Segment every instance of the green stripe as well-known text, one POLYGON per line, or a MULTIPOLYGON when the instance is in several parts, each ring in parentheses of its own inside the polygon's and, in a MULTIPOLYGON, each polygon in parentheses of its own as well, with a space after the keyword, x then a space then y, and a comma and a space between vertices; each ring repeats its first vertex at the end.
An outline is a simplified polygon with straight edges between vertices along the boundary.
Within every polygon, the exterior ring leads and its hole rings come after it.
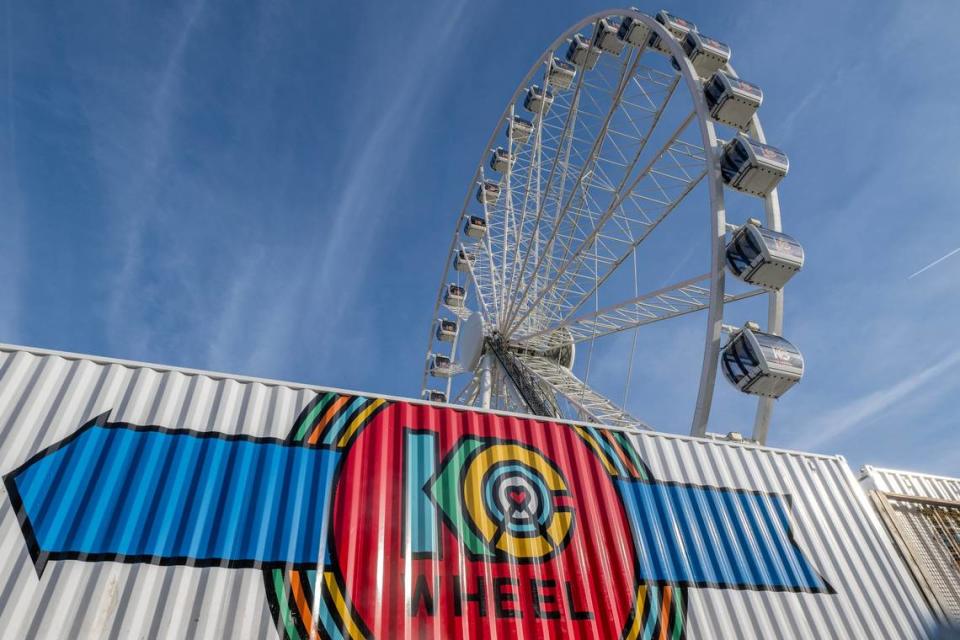
POLYGON ((675 612, 675 622, 672 636, 673 640, 678 640, 683 636, 684 622, 682 599, 684 597, 683 590, 675 587, 674 590, 674 600, 673 600, 675 612))
POLYGON ((647 480, 648 478, 646 468, 643 462, 638 455, 635 450, 632 443, 626 435, 620 432, 613 432, 615 438, 621 445, 630 460, 639 472, 641 479, 647 480))
POLYGON ((300 640, 300 636, 292 620, 291 613, 288 604, 282 569, 275 569, 273 572, 274 586, 276 593, 277 599, 281 612, 281 617, 288 637, 292 640, 300 640))
POLYGON ((301 440, 307 435, 306 432, 314 422, 316 418, 335 395, 331 393, 327 393, 308 414, 301 423, 299 428, 294 438, 295 442, 301 440))

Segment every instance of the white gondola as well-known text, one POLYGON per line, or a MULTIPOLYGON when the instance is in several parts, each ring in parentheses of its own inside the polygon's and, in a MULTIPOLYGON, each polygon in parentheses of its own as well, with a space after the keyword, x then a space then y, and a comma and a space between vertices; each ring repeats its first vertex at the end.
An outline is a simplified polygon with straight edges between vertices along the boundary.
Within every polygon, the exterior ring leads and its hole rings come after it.
POLYGON ((624 45, 623 41, 619 38, 618 33, 619 29, 618 25, 611 23, 608 18, 603 18, 598 21, 595 31, 593 45, 602 51, 616 55, 620 55, 624 45))
POLYGON ((525 144, 533 130, 533 125, 530 121, 515 115, 507 124, 506 135, 513 140, 514 144, 525 144))
POLYGON ((745 130, 749 128, 753 116, 762 103, 763 94, 760 88, 752 84, 718 71, 705 85, 704 92, 707 105, 713 119, 719 122, 745 130))
POLYGON ((537 85, 533 85, 528 90, 523 103, 524 108, 532 113, 536 116, 545 115, 549 110, 554 101, 554 97, 551 91, 542 88, 537 85))
POLYGON ((773 398, 779 398, 803 377, 804 361, 798 349, 784 338, 771 334, 760 332, 756 324, 748 323, 745 327, 735 333, 722 351, 721 358, 722 369, 726 378, 743 393, 773 398))
POLYGON ((727 185, 740 191, 763 197, 770 193, 787 173, 789 169, 789 160, 783 152, 773 147, 740 135, 725 145, 721 165, 722 176, 727 185))
POLYGON ((500 147, 492 152, 489 164, 492 170, 502 173, 508 169, 512 165, 514 158, 506 149, 500 147))
POLYGON ((469 237, 477 240, 481 239, 485 236, 487 228, 486 220, 482 217, 476 216, 469 216, 466 221, 464 227, 464 234, 469 237))
POLYGON ((569 45, 566 55, 566 59, 576 66, 590 70, 594 68, 598 60, 601 53, 600 49, 590 45, 586 39, 580 34, 575 34, 569 45))
POLYGON ((637 46, 643 45, 647 43, 650 37, 650 28, 640 20, 627 16, 622 19, 618 32, 618 35, 620 39, 632 45, 637 46))
POLYGON ((435 377, 439 377, 448 378, 453 376, 455 372, 454 369, 453 364, 449 357, 438 354, 433 354, 430 366, 430 373, 435 377))
POLYGON ((566 61, 556 57, 552 58, 548 71, 548 77, 549 85, 555 89, 564 90, 569 89, 572 84, 576 74, 576 67, 566 61))
MULTIPOLYGON (((695 24, 682 18, 671 14, 665 10, 661 10, 656 14, 655 19, 662 24, 671 34, 675 39, 682 43, 689 32, 698 30, 695 24)), ((651 33, 649 46, 663 53, 668 54, 670 53, 668 46, 662 42, 656 33, 651 33)))
POLYGON ((453 342, 457 334, 457 325, 456 321, 445 319, 440 319, 437 325, 436 336, 439 341, 448 342, 453 342))
POLYGON ((422 394, 423 399, 432 402, 443 403, 447 403, 447 397, 445 393, 441 391, 435 390, 424 390, 422 394))
POLYGON ((465 288, 453 283, 449 283, 444 292, 444 304, 449 307, 454 308, 459 308, 463 306, 465 298, 465 288))
POLYGON ((696 70, 699 77, 706 79, 725 66, 731 58, 731 51, 729 46, 719 41, 703 35, 695 31, 691 31, 686 34, 683 44, 684 51, 696 70))
POLYGON ((499 199, 501 189, 498 183, 490 181, 485 181, 479 185, 476 195, 477 201, 485 205, 495 205, 499 199))
POLYGON ((804 261, 804 251, 801 245, 789 235, 763 228, 757 220, 752 219, 733 233, 732 237, 726 248, 726 260, 729 270, 739 279, 747 283, 771 290, 779 290, 802 268, 804 261))
POLYGON ((474 266, 476 259, 476 255, 473 253, 464 249, 460 249, 454 256, 454 264, 455 270, 462 272, 468 272, 474 266))

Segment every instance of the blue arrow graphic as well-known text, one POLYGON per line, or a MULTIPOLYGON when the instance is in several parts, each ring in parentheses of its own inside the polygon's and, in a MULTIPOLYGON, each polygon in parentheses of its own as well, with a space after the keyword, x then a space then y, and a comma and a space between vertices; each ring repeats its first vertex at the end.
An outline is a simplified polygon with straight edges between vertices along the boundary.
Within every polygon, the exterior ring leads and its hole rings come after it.
POLYGON ((788 517, 789 509, 786 495, 675 483, 619 480, 618 485, 630 523, 637 553, 640 581, 704 587, 833 593, 832 588, 817 573, 794 541, 788 517))
MULTIPOLYGON (((70 559, 176 565, 313 569, 329 562, 327 545, 331 496, 340 452, 331 448, 278 439, 108 423, 106 413, 81 427, 75 434, 36 455, 3 478, 39 575, 49 560, 70 559)), ((786 495, 664 482, 616 479, 630 525, 641 582, 721 588, 833 592, 793 541, 786 495)), ((417 538, 415 544, 424 546, 430 540, 417 538)), ((433 517, 433 511, 425 508, 423 517, 433 517)))
POLYGON ((106 423, 106 414, 83 426, 75 435, 40 453, 3 479, 19 518, 39 575, 50 559, 110 560, 202 566, 265 567, 276 566, 313 568, 324 562, 327 509, 339 452, 276 439, 106 423))

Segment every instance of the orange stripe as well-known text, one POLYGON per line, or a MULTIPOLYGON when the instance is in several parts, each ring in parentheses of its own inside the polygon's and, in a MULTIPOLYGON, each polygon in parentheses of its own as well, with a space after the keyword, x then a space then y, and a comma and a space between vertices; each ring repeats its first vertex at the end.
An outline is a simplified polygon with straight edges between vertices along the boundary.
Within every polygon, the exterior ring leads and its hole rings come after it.
POLYGON ((589 433, 578 425, 575 429, 579 435, 583 438, 591 449, 596 453, 604 467, 611 476, 617 476, 618 472, 613 466, 607 455, 603 450, 599 443, 594 440, 589 433))
POLYGON ((315 638, 315 627, 310 606, 306 599, 300 577, 300 572, 295 570, 290 572, 290 582, 293 594, 301 619, 311 638, 315 638))
POLYGON ((629 459, 623 450, 621 445, 610 432, 606 430, 602 430, 605 438, 611 445, 624 465, 631 477, 637 477, 639 474, 636 468, 629 459))
POLYGON ((330 406, 326 411, 324 416, 311 434, 308 439, 308 444, 316 444, 323 430, 344 404, 351 400, 351 396, 339 396, 330 406))
POLYGON ((660 615, 661 622, 659 640, 667 640, 670 627, 670 619, 669 617, 672 592, 672 587, 664 587, 663 592, 663 597, 660 615))

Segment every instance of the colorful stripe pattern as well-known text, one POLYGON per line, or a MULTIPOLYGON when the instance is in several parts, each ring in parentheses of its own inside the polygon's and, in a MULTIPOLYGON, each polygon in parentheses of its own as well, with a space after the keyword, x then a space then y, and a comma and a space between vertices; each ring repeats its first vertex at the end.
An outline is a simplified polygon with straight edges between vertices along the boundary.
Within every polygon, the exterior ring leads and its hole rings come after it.
MULTIPOLYGON (((264 572, 265 586, 268 600, 280 637, 295 640, 322 638, 330 640, 363 640, 371 635, 351 604, 337 566, 325 552, 325 565, 322 573, 307 569, 269 569, 264 572)), ((291 430, 289 440, 296 443, 345 450, 374 418, 390 404, 384 399, 345 395, 330 392, 317 396, 301 411, 291 430)), ((319 547, 326 548, 325 542, 319 547)))
MULTIPOLYGON (((623 632, 623 640, 682 640, 685 636, 687 587, 670 584, 642 583, 637 586, 634 609, 623 632)), ((574 426, 575 430, 597 456, 611 477, 618 480, 651 481, 652 477, 647 466, 643 462, 630 439, 622 432, 583 426, 574 426)))
POLYGON ((327 393, 318 396, 305 407, 298 418, 291 434, 291 440, 295 442, 305 442, 310 445, 321 445, 342 449, 347 448, 350 443, 375 416, 387 406, 386 400, 379 398, 372 399, 361 396, 352 396, 327 393))

